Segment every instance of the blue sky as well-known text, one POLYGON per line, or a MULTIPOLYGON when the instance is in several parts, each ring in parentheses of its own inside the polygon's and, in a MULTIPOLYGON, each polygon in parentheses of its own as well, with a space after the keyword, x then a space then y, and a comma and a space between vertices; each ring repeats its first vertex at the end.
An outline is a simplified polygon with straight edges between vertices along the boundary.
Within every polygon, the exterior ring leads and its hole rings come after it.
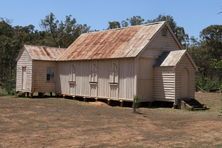
POLYGON ((65 16, 70 14, 77 19, 78 23, 88 24, 93 29, 99 29, 99 30, 107 28, 107 22, 109 21, 116 20, 120 21, 132 16, 136 16, 137 15, 141 16, 145 19, 152 19, 156 17, 160 14, 167 15, 172 15, 176 21, 178 25, 184 27, 187 33, 191 36, 198 37, 201 30, 205 27, 209 25, 222 23, 222 14, 218 14, 218 12, 222 11, 222 0, 154 0, 35 0, 0 0, 0 17, 6 18, 10 19, 13 25, 24 25, 33 24, 39 29, 40 20, 44 18, 48 13, 53 12, 59 20, 64 19, 65 16))

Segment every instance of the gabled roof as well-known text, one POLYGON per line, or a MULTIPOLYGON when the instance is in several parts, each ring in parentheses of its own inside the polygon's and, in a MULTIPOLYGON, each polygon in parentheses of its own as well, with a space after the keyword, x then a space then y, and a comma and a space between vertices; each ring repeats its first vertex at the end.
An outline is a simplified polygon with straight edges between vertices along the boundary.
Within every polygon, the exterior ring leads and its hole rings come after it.
MULTIPOLYGON (((28 45, 24 45, 23 49, 21 51, 22 53, 25 49, 27 51, 30 56, 32 60, 37 60, 50 61, 54 61, 67 49, 63 48, 59 48, 43 46, 38 46, 28 45)), ((20 57, 20 53, 19 55, 17 59, 20 57)))
POLYGON ((198 69, 196 65, 193 61, 189 54, 186 50, 173 50, 175 51, 171 51, 167 53, 166 52, 161 55, 163 56, 159 56, 161 57, 157 60, 157 64, 158 62, 160 67, 170 66, 174 67, 180 62, 183 57, 183 56, 187 55, 194 68, 197 70, 198 69))
POLYGON ((61 61, 78 60, 103 59, 120 58, 131 57, 135 57, 149 44, 151 40, 160 29, 164 26, 165 22, 163 20, 162 22, 150 23, 150 24, 134 26, 124 28, 107 30, 105 31, 87 33, 83 34, 72 44, 71 44, 63 54, 63 55, 57 59, 61 61))

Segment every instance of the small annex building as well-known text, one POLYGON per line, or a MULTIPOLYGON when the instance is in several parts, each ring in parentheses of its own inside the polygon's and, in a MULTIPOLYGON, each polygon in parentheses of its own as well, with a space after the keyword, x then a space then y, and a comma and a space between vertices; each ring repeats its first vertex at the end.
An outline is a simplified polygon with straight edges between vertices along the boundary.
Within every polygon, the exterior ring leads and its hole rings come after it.
MULTIPOLYGON (((29 48, 34 46, 25 46, 18 59, 17 68, 17 80, 16 91, 27 91, 31 93, 35 91, 47 92, 54 90, 55 93, 74 97, 77 96, 89 98, 98 98, 125 101, 132 101, 135 96, 139 97, 141 102, 164 101, 171 101, 176 104, 182 98, 194 98, 195 88, 195 72, 197 68, 191 57, 186 50, 182 50, 182 48, 167 22, 157 22, 144 25, 133 26, 129 27, 96 32, 92 32, 83 34, 66 49, 56 49, 52 51, 48 50, 47 55, 51 52, 55 52, 59 55, 47 60, 39 58, 35 59, 30 53, 29 48), (31 76, 27 77, 27 81, 23 82, 22 69, 25 69, 21 62, 29 57, 32 64, 31 76), (47 80, 48 72, 47 67, 54 67, 54 82, 52 86, 47 80), (42 67, 41 73, 37 68, 42 67), (34 75, 38 70, 40 73, 34 75), (38 82, 41 78, 42 82, 38 82), (23 87, 23 83, 27 88, 23 87)), ((43 52, 42 46, 38 52, 43 52)))
POLYGON ((65 50, 64 48, 56 48, 41 46, 24 45, 24 47, 20 50, 19 55, 17 59, 17 63, 16 84, 16 91, 19 92, 27 92, 33 94, 31 93, 38 92, 56 92, 56 79, 55 75, 57 75, 56 72, 57 65, 56 62, 57 57, 62 54, 65 50))

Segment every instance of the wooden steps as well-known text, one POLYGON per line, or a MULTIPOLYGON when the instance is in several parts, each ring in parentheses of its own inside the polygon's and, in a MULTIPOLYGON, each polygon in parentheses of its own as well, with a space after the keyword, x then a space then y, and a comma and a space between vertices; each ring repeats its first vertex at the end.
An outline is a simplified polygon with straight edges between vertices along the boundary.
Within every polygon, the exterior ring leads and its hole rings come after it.
POLYGON ((181 99, 181 109, 194 110, 205 110, 208 108, 203 104, 202 104, 197 100, 193 98, 185 98, 181 99))

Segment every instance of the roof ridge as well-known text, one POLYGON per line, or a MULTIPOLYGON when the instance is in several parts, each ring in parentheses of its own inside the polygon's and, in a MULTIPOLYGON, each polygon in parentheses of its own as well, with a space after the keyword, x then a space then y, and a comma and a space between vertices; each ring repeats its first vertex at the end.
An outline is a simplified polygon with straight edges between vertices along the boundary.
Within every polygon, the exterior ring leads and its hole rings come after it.
POLYGON ((146 26, 159 24, 163 24, 167 21, 157 21, 155 22, 147 23, 139 25, 128 26, 126 27, 117 28, 102 30, 95 31, 83 33, 81 35, 89 34, 94 33, 99 33, 109 31, 121 30, 129 28, 138 27, 146 26))

